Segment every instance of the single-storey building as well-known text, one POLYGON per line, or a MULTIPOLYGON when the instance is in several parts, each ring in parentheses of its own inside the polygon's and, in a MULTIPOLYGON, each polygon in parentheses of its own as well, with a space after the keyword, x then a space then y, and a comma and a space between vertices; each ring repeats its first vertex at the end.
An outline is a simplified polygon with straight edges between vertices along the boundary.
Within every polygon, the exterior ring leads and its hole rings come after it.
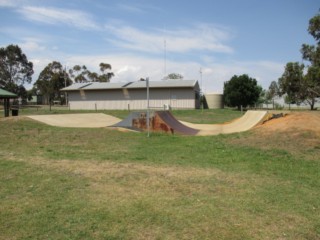
MULTIPOLYGON (((112 109, 123 110, 127 109, 132 110, 139 110, 147 108, 147 90, 146 81, 136 81, 138 82, 116 83, 104 83, 98 82, 76 83, 60 90, 68 94, 68 102, 70 109, 110 110, 112 109)), ((194 80, 165 80, 161 81, 149 81, 149 104, 150 108, 158 109, 162 109, 166 106, 169 106, 174 109, 191 109, 200 108, 200 90, 198 81, 194 80)))

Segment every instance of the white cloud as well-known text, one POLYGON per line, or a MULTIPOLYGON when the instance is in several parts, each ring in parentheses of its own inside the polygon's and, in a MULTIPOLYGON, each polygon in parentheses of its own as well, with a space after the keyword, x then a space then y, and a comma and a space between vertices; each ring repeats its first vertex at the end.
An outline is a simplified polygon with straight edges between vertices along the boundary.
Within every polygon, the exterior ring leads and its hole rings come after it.
POLYGON ((126 4, 121 3, 117 4, 117 7, 121 10, 123 10, 127 12, 137 13, 140 14, 138 13, 142 13, 145 11, 140 7, 139 7, 127 4, 126 4))
MULTIPOLYGON (((230 80, 233 75, 238 75, 247 74, 251 77, 257 79, 259 85, 267 89, 272 81, 277 80, 283 72, 283 63, 262 61, 254 62, 240 62, 232 61, 221 63, 217 61, 213 61, 202 64, 191 61, 167 61, 166 76, 170 73, 178 73, 183 75, 185 79, 189 79, 198 80, 202 86, 205 93, 214 92, 219 93, 223 93, 223 86, 224 82, 230 80), (199 70, 202 68, 202 83, 199 70)), ((86 65, 89 70, 99 72, 99 65, 101 62, 110 63, 115 76, 111 81, 114 82, 123 82, 136 81, 142 78, 149 77, 151 81, 160 80, 165 76, 163 59, 159 58, 149 58, 141 56, 139 57, 131 55, 115 55, 90 55, 92 56, 83 55, 61 56, 60 62, 70 68, 77 64, 82 65, 86 65)), ((39 74, 52 60, 45 57, 35 57, 29 60, 34 63, 34 69, 35 73, 33 77, 33 83, 35 82, 39 74)), ((31 89, 31 85, 26 87, 31 89)))
POLYGON ((165 42, 167 51, 172 52, 183 53, 196 50, 197 51, 204 51, 228 53, 232 53, 233 49, 225 43, 233 37, 229 30, 219 27, 207 24, 201 24, 193 25, 187 28, 165 30, 154 29, 151 31, 143 31, 136 28, 130 27, 123 24, 116 23, 105 25, 107 31, 117 38, 113 40, 107 40, 118 46, 127 49, 145 52, 158 53, 163 52, 164 46, 164 40, 165 42))
POLYGON ((26 38, 24 42, 20 43, 19 46, 24 50, 22 51, 31 52, 42 51, 46 49, 46 47, 42 45, 41 44, 38 39, 30 38, 26 38))
MULTIPOLYGON (((200 68, 202 68, 202 85, 204 92, 223 92, 223 86, 224 82, 230 80, 233 75, 238 75, 247 74, 251 77, 257 79, 259 85, 266 89, 270 85, 271 81, 278 79, 282 73, 283 69, 283 64, 274 62, 267 62, 263 61, 259 62, 224 62, 226 63, 213 62, 202 65, 196 62, 184 62, 168 61, 166 74, 173 73, 178 73, 183 75, 185 79, 190 79, 199 80, 199 84, 201 83, 200 68)), ((68 65, 71 67, 76 64, 85 65, 92 71, 99 71, 99 67, 100 62, 110 63, 115 76, 112 80, 112 82, 121 82, 136 81, 142 78, 149 77, 151 81, 154 80, 161 80, 164 76, 164 64, 163 59, 140 57, 129 55, 110 55, 104 56, 75 56, 67 58, 68 65)))
POLYGON ((123 11, 130 14, 145 14, 151 12, 153 13, 157 12, 163 14, 165 14, 164 13, 163 9, 160 8, 155 6, 155 4, 148 4, 148 2, 140 3, 139 3, 136 1, 129 1, 131 2, 124 3, 120 3, 116 4, 117 11, 123 11))
POLYGON ((11 0, 0 0, 0 6, 3 7, 15 7, 17 3, 11 0))
POLYGON ((60 8, 53 8, 41 7, 27 6, 19 9, 17 11, 26 17, 28 20, 35 21, 47 24, 64 24, 81 29, 98 29, 97 24, 92 20, 92 16, 82 11, 72 10, 60 8))

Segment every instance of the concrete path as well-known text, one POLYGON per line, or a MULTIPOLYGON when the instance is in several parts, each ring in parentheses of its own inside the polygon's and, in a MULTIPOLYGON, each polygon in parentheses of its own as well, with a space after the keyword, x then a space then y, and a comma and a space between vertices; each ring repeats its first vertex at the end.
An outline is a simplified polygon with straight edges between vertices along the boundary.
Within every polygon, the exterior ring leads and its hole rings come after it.
POLYGON ((49 125, 63 127, 86 128, 94 128, 105 127, 113 125, 121 121, 121 119, 108 115, 101 113, 90 113, 86 114, 64 114, 42 115, 33 115, 27 116, 30 118, 34 120, 42 122, 49 125))

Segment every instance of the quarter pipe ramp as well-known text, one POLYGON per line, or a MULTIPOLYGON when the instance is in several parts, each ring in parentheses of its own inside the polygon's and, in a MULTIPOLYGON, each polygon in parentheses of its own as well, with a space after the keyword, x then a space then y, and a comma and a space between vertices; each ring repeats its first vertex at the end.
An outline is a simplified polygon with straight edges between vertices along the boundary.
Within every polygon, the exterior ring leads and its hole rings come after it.
POLYGON ((173 133, 179 133, 185 135, 195 135, 200 131, 198 130, 193 128, 185 125, 179 121, 174 117, 170 111, 157 111, 155 114, 153 121, 153 129, 157 131, 161 130, 164 131, 168 132, 169 131, 173 133))
POLYGON ((223 124, 194 124, 186 122, 180 122, 183 124, 189 127, 196 129, 200 131, 196 134, 198 135, 210 135, 225 134, 239 132, 247 131, 259 124, 263 122, 267 117, 269 112, 265 111, 247 111, 243 116, 229 123, 223 124))

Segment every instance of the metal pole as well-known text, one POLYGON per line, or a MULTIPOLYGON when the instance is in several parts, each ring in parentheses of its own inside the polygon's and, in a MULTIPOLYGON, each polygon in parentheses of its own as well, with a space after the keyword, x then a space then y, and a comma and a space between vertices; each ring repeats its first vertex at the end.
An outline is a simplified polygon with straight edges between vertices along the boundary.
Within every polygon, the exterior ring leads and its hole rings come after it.
POLYGON ((202 81, 202 69, 200 66, 200 72, 199 70, 200 76, 200 106, 203 114, 203 99, 204 101, 203 96, 202 81))
POLYGON ((148 133, 147 135, 149 138, 150 134, 150 124, 149 120, 150 116, 149 109, 149 79, 147 76, 146 80, 147 94, 147 129, 148 133))
MULTIPOLYGON (((67 72, 67 66, 65 65, 64 79, 65 87, 66 89, 67 85, 66 87, 67 72)), ((67 93, 65 90, 65 103, 67 107, 68 104, 67 93)))

